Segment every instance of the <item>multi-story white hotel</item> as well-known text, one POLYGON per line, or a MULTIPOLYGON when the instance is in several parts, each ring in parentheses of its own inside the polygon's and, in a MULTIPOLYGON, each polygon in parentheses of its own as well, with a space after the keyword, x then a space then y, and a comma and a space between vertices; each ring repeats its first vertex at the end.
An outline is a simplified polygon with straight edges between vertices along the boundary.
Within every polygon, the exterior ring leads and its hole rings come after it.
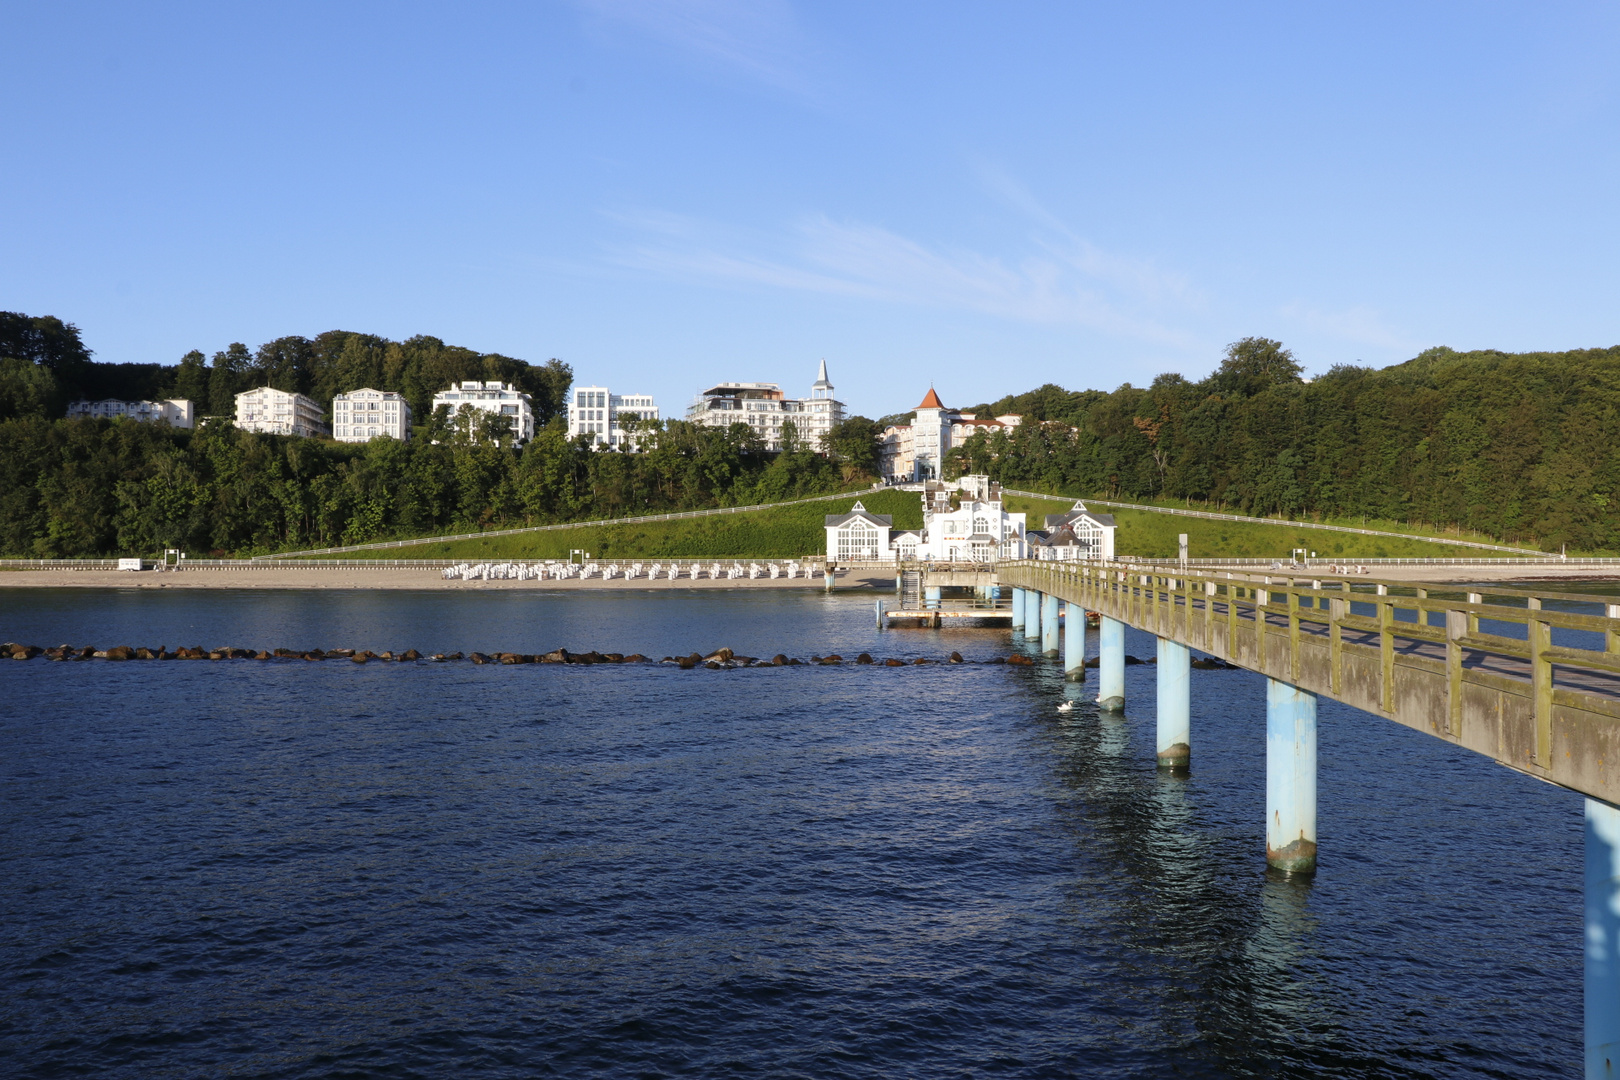
POLYGON ((243 430, 265 433, 296 435, 306 437, 329 434, 323 411, 316 401, 302 394, 262 387, 240 393, 235 396, 235 424, 243 430))
POLYGON ((332 411, 333 432, 335 440, 349 442, 365 442, 374 437, 387 436, 404 442, 410 438, 412 413, 401 393, 363 388, 334 396, 332 411))
POLYGON ((535 419, 531 400, 528 395, 507 384, 499 382, 464 381, 434 395, 432 405, 435 412, 441 404, 447 406, 452 416, 465 406, 509 418, 511 422, 516 445, 526 444, 535 435, 535 419))
POLYGON ((167 421, 173 427, 191 428, 195 426, 193 402, 187 399, 170 399, 159 401, 127 401, 115 399, 106 399, 98 401, 81 400, 70 403, 67 410, 67 417, 113 418, 124 417, 143 422, 167 421))
POLYGON ((658 409, 652 397, 647 395, 614 395, 607 387, 577 387, 572 393, 568 414, 568 434, 571 439, 580 435, 588 435, 593 443, 617 449, 639 450, 646 437, 638 433, 629 433, 621 425, 621 415, 634 414, 643 420, 659 420, 658 409))
POLYGON ((778 383, 719 383, 697 395, 687 410, 687 421, 722 428, 739 422, 748 424, 764 441, 767 450, 782 450, 782 426, 791 421, 801 444, 815 450, 822 449, 822 438, 844 419, 844 405, 833 398, 834 387, 827 377, 826 362, 822 360, 818 377, 807 399, 787 399, 778 383))
POLYGON ((909 482, 940 478, 946 453, 953 448, 963 446, 976 431, 1010 430, 1021 423, 1022 417, 1014 413, 992 418, 981 418, 970 412, 962 412, 945 407, 934 389, 930 389, 916 410, 915 420, 909 425, 889 426, 879 437, 882 474, 894 481, 909 482))

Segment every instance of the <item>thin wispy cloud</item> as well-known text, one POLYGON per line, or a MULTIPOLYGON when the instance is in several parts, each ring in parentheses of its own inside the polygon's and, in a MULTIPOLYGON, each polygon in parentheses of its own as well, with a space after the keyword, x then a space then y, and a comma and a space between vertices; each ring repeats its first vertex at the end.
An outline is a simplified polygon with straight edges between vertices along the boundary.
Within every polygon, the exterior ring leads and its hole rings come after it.
POLYGON ((1165 309, 1185 310, 1193 305, 1186 283, 1140 262, 1115 256, 1063 233, 1030 241, 1026 251, 1012 258, 927 243, 872 224, 812 216, 777 234, 749 233, 663 213, 611 215, 636 238, 612 249, 608 257, 619 265, 690 283, 759 287, 813 292, 917 306, 966 309, 1019 322, 1084 326, 1114 335, 1181 348, 1196 348, 1199 342, 1160 316, 1165 309))
POLYGON ((815 51, 788 0, 574 0, 599 32, 624 32, 665 45, 693 59, 798 94, 809 94, 813 88, 806 60, 815 51))
POLYGON ((1304 303, 1292 303, 1280 309, 1279 314, 1316 333, 1397 353, 1415 354, 1424 346, 1406 333, 1389 325, 1382 315, 1371 307, 1362 305, 1340 310, 1331 310, 1304 303))
POLYGON ((1205 299, 1184 275, 1162 270, 1149 260, 1130 257, 1106 251, 1086 239, 1038 200, 1026 187, 997 167, 982 164, 978 171, 982 183, 998 201, 1029 218, 1037 226, 1030 240, 1051 256, 1074 268, 1086 277, 1111 284, 1141 298, 1199 307, 1205 299))

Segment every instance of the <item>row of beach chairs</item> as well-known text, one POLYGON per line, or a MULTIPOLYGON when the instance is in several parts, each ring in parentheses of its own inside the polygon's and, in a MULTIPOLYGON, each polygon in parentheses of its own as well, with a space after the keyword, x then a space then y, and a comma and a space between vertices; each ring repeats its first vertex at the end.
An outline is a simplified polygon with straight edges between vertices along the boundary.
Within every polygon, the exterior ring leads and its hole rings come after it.
POLYGON ((638 578, 675 580, 681 578, 740 579, 811 577, 815 568, 810 564, 793 561, 733 561, 706 562, 588 562, 583 564, 559 561, 481 563, 463 563, 444 568, 441 576, 447 580, 545 580, 638 578))

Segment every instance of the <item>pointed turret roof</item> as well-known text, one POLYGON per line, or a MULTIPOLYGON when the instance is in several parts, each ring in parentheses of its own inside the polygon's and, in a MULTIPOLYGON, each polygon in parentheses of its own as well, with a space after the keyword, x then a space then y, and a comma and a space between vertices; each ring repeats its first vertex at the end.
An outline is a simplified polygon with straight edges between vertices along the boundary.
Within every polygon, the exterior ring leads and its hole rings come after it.
POLYGON ((817 385, 831 385, 828 375, 825 358, 820 360, 819 375, 817 381, 817 385))
POLYGON ((917 407, 917 409, 945 409, 945 407, 934 389, 931 387, 923 400, 917 407))

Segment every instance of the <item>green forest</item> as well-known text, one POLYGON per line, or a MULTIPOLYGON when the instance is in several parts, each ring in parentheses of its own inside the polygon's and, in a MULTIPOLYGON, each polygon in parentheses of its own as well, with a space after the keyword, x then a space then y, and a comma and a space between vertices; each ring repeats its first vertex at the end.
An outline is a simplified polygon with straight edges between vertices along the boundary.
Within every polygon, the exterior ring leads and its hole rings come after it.
POLYGON ((1552 353, 1459 352, 1440 347, 1383 370, 1341 364, 1307 382, 1294 356, 1275 340, 1252 337, 1233 344, 1210 377, 1195 383, 1173 373, 1159 376, 1146 388, 1071 391, 1052 385, 975 407, 979 414, 1021 413, 1029 421, 1009 433, 975 434, 949 463, 958 472, 987 473, 1009 485, 1123 500, 1175 499, 1214 509, 1293 518, 1372 518, 1467 530, 1552 551, 1616 551, 1620 543, 1620 347, 1552 353))
POLYGON ((848 421, 834 445, 855 441, 849 454, 831 457, 805 447, 769 454, 745 424, 722 430, 672 421, 658 425, 644 454, 602 451, 568 438, 562 412, 573 373, 558 360, 537 366, 420 337, 399 344, 357 333, 278 339, 253 353, 234 345, 242 363, 218 353, 209 365, 193 352, 176 367, 96 364, 69 323, 0 314, 0 555, 11 557, 86 557, 183 549, 195 556, 243 555, 453 532, 774 501, 868 484, 876 453, 870 421, 848 421), (75 398, 180 396, 217 383, 230 389, 213 396, 209 411, 225 416, 237 387, 269 384, 324 395, 364 386, 401 390, 425 411, 433 392, 460 378, 504 379, 534 393, 540 433, 522 450, 477 439, 462 425, 404 443, 382 438, 359 444, 242 432, 228 423, 206 424, 194 431, 125 420, 63 419, 66 402, 75 398))
MULTIPOLYGON (((780 500, 865 487, 876 473, 876 423, 853 416, 824 445, 768 454, 744 424, 725 431, 669 421, 649 425, 647 453, 631 454, 568 440, 562 416, 573 372, 558 359, 537 365, 417 336, 403 342, 339 331, 185 356, 178 365, 96 363, 71 323, 0 312, 0 555, 74 557, 154 552, 174 546, 196 554, 242 554, 780 500), (226 417, 238 389, 267 384, 323 398, 361 386, 400 390, 424 418, 433 392, 461 378, 499 379, 522 386, 534 399, 541 433, 521 450, 480 440, 465 429, 417 428, 435 437, 353 444, 242 432, 222 421, 192 431, 120 420, 63 419, 68 400, 188 396, 226 417)), ((1125 500, 1173 500, 1256 515, 1400 521, 1579 552, 1620 551, 1620 526, 1612 504, 1620 491, 1620 348, 1521 354, 1434 349, 1384 370, 1340 365, 1311 380, 1281 342, 1252 337, 1234 344, 1204 381, 1163 374, 1148 387, 1071 391, 1051 384, 974 408, 981 414, 1021 413, 1027 422, 1009 433, 977 434, 947 462, 955 472, 986 473, 1012 486, 1125 500)))

